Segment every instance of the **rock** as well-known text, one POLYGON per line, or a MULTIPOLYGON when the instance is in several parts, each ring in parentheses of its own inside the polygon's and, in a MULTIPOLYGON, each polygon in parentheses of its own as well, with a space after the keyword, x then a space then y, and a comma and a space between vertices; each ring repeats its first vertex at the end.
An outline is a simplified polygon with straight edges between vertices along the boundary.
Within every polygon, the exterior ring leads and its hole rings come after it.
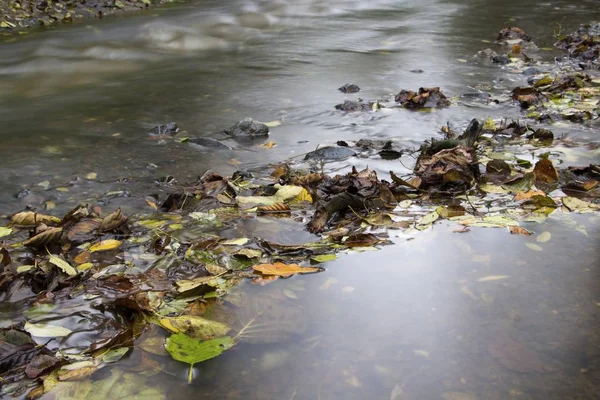
POLYGON ((164 135, 173 136, 180 130, 175 122, 170 122, 170 123, 158 125, 153 128, 149 131, 147 133, 148 135, 155 136, 160 136, 164 135))
POLYGON ((450 102, 440 90, 438 86, 431 88, 419 88, 418 93, 408 90, 401 90, 395 97, 395 101, 406 108, 416 110, 424 108, 444 108, 450 106, 450 102))
POLYGON ((496 42, 503 44, 511 44, 518 43, 522 41, 529 42, 531 41, 531 37, 525 34, 525 33, 521 28, 515 27, 509 27, 501 30, 498 35, 496 42))
POLYGON ((204 137, 198 138, 191 138, 187 141, 194 146, 207 148, 218 149, 224 149, 231 150, 232 147, 218 140, 212 138, 204 137))
POLYGON ((537 75, 542 73, 544 72, 540 69, 535 67, 529 67, 522 72, 522 74, 528 76, 537 75))
POLYGON ((492 57, 492 62, 498 64, 502 65, 506 65, 510 63, 510 60, 507 56, 503 55, 497 55, 492 57))
POLYGON ((359 101, 352 101, 348 100, 344 101, 344 103, 336 105, 335 109, 347 112, 372 111, 372 103, 367 102, 363 102, 360 98, 359 101))
POLYGON ((344 93, 356 93, 360 91, 361 90, 359 86, 355 84, 349 83, 347 83, 340 87, 338 90, 344 93))
POLYGON ((304 160, 326 160, 333 161, 342 160, 356 155, 355 152, 346 147, 326 146, 328 147, 323 147, 311 152, 307 153, 304 160))
POLYGON ((251 118, 244 118, 236 123, 232 126, 224 130, 223 133, 233 137, 263 137, 269 135, 269 128, 266 124, 256 121, 251 118))

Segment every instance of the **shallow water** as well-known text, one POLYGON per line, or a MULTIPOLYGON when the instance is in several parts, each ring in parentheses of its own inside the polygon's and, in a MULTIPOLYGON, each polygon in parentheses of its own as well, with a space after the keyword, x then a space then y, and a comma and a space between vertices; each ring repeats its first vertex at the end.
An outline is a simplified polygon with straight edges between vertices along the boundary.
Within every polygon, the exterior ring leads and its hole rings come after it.
MULTIPOLYGON (((399 109, 363 114, 343 114, 332 107, 346 99, 375 99, 422 86, 440 86, 447 95, 458 96, 484 84, 496 95, 525 81, 523 76, 473 58, 502 27, 515 24, 527 30, 541 49, 551 47, 555 21, 569 32, 582 23, 600 19, 597 1, 427 1, 308 1, 196 1, 138 14, 0 37, 0 118, 1 122, 0 213, 16 212, 28 204, 41 207, 52 199, 59 214, 83 200, 122 207, 128 212, 150 211, 143 198, 150 193, 166 196, 153 182, 161 176, 174 175, 181 181, 192 180, 209 168, 225 174, 241 169, 264 169, 267 164, 302 155, 319 145, 363 138, 391 138, 405 147, 416 147, 447 122, 460 129, 473 117, 520 117, 519 109, 508 105, 459 104, 433 113, 415 113, 399 109), (246 116, 263 121, 281 121, 268 139, 278 143, 272 150, 258 147, 263 142, 243 143, 227 140, 234 150, 202 150, 185 143, 149 141, 145 133, 156 124, 174 121, 190 136, 223 137, 216 133, 246 116), (344 95, 336 89, 349 81, 363 88, 359 95, 344 95), (126 191, 122 197, 103 196, 110 191, 126 191), (25 188, 31 193, 19 199, 14 196, 25 188), (95 171, 97 179, 85 178, 95 171)), ((511 236, 505 230, 475 229, 465 234, 452 233, 452 228, 438 222, 432 231, 394 238, 395 244, 377 252, 343 255, 320 274, 281 280, 264 287, 242 286, 242 294, 302 310, 296 314, 298 333, 272 343, 245 343, 220 357, 197 366, 194 385, 186 385, 186 366, 157 357, 165 372, 150 378, 169 398, 344 399, 589 399, 600 398, 600 340, 598 328, 600 293, 599 219, 557 214, 546 223, 528 227, 537 233, 549 231, 553 237, 537 252, 524 245, 536 239, 511 236), (500 275, 505 279, 479 282, 480 278, 500 275)), ((325 166, 326 171, 347 170, 349 165, 374 168, 383 178, 389 170, 404 173, 414 160, 404 156, 400 162, 358 158, 325 166)), ((584 165, 599 159, 599 154, 584 147, 561 148, 555 157, 567 165, 584 165)), ((593 126, 567 125, 552 128, 558 135, 598 143, 598 130, 593 126)), ((269 234, 263 220, 242 226, 248 236, 269 234)), ((4 321, 20 319, 14 307, 2 305, 4 321)), ((142 350, 136 349, 122 365, 138 365, 142 350)), ((558 52, 542 49, 533 56, 551 60, 558 52)), ((75 305, 68 312, 87 312, 75 305)))

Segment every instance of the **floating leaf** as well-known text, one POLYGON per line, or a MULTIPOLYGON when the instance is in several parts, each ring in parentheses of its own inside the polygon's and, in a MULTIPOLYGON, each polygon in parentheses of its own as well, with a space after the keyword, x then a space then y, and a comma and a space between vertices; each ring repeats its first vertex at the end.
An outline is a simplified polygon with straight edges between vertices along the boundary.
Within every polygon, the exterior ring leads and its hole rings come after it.
POLYGON ((276 143, 273 141, 269 141, 269 142, 259 145, 259 147, 267 149, 271 149, 271 148, 275 147, 276 143))
POLYGON ((107 363, 112 363, 120 360, 130 349, 131 348, 125 347, 121 347, 119 348, 111 349, 106 352, 102 354, 101 358, 102 362, 107 363))
POLYGON ((278 203, 268 206, 262 206, 257 208, 257 212, 260 214, 279 213, 289 213, 291 210, 289 206, 284 203, 278 203))
POLYGON ((112 250, 117 248, 121 245, 121 241, 112 239, 108 239, 95 244, 90 247, 89 250, 90 253, 101 251, 103 251, 112 250))
POLYGON ((194 364, 216 357, 226 350, 232 347, 234 344, 232 337, 224 337, 201 342, 182 333, 177 333, 169 337, 166 342, 166 349, 175 360, 190 364, 188 376, 188 383, 192 383, 192 376, 194 364))
POLYGON ((522 235, 529 236, 533 234, 532 232, 520 226, 508 226, 509 232, 512 234, 522 235))
POLYGON ((301 273, 308 273, 319 272, 323 269, 316 267, 303 267, 299 265, 295 264, 286 264, 279 262, 272 264, 261 264, 253 266, 253 269, 265 275, 289 276, 291 275, 301 273))
POLYGON ((41 323, 35 323, 25 322, 24 330, 31 334, 32 336, 41 337, 63 337, 67 336, 73 332, 70 329, 62 327, 49 324, 41 323))
POLYGON ((311 260, 318 263, 322 263, 330 261, 337 259, 337 255, 335 254, 321 254, 323 255, 319 255, 311 257, 311 260))
POLYGON ((49 262, 56 266, 64 272, 70 276, 74 276, 78 274, 77 270, 76 270, 68 263, 64 260, 58 256, 54 255, 50 255, 50 257, 49 262))
POLYGON ((305 201, 312 204, 313 203, 313 199, 311 195, 309 194, 307 190, 303 188, 301 192, 294 198, 294 201, 300 202, 305 201))
POLYGON ((211 283, 215 282, 215 276, 206 276, 188 280, 182 280, 175 282, 177 286, 177 291, 181 293, 189 291, 203 285, 207 285, 211 283))
POLYGON ((562 197, 562 202, 565 207, 571 211, 584 212, 590 212, 594 208, 596 208, 592 203, 584 201, 574 197, 562 197))
POLYGON ((477 279, 478 282, 485 282, 501 280, 509 278, 511 276, 505 275, 494 275, 492 276, 488 276, 477 279))
POLYGON ((216 338, 224 336, 229 332, 230 328, 228 325, 218 322, 195 316, 181 316, 177 317, 166 317, 159 320, 160 325, 166 329, 174 333, 184 333, 192 338, 204 340, 216 338))
POLYGON ((13 231, 11 228, 5 227, 0 227, 0 237, 2 237, 10 235, 13 231))

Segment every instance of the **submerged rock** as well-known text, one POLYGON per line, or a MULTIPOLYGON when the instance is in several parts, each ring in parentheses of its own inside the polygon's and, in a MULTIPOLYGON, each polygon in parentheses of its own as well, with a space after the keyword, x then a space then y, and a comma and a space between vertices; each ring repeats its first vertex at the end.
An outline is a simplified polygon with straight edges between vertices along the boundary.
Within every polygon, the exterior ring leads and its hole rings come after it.
POLYGON ((188 142, 193 145, 198 146, 209 148, 218 149, 224 149, 231 150, 232 147, 218 140, 212 138, 204 137, 198 138, 192 138, 188 139, 188 142))
POLYGON ((170 122, 170 123, 158 125, 153 128, 149 131, 148 130, 147 134, 153 136, 159 136, 166 135, 173 136, 180 130, 175 122, 170 122))
POLYGON ((336 105, 335 108, 342 111, 348 112, 371 111, 374 103, 367 102, 363 102, 360 98, 359 101, 352 101, 348 100, 344 101, 344 103, 336 105))
POLYGON ((251 118, 245 118, 235 123, 233 126, 232 126, 224 130, 223 133, 233 137, 254 137, 269 136, 269 128, 266 124, 256 121, 251 118))
POLYGON ((333 161, 342 160, 356 155, 356 152, 346 147, 326 146, 310 152, 305 155, 305 160, 326 160, 333 161))
POLYGON ((359 86, 355 84, 349 83, 347 83, 337 89, 340 91, 344 93, 356 93, 360 91, 361 90, 359 86))

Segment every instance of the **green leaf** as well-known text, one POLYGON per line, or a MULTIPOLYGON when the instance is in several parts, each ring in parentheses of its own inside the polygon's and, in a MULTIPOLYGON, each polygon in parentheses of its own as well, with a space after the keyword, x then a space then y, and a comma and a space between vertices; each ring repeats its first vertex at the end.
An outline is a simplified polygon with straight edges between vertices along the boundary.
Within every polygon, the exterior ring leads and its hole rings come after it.
POLYGON ((50 255, 50 257, 49 262, 53 264, 70 276, 74 276, 78 274, 77 270, 76 270, 69 264, 66 261, 59 257, 54 255, 50 255))
POLYGON ((5 227, 0 227, 0 237, 2 237, 10 235, 13 231, 11 228, 5 227))
POLYGON ((229 336, 201 342, 182 333, 177 333, 169 337, 166 342, 166 349, 175 360, 190 364, 188 379, 188 383, 191 383, 192 379, 193 365, 200 362, 219 356, 224 351, 230 348, 234 345, 233 339, 229 336))
POLYGON ((331 261, 336 259, 338 255, 334 254, 321 254, 323 255, 319 255, 311 257, 311 260, 315 262, 320 263, 331 261))

